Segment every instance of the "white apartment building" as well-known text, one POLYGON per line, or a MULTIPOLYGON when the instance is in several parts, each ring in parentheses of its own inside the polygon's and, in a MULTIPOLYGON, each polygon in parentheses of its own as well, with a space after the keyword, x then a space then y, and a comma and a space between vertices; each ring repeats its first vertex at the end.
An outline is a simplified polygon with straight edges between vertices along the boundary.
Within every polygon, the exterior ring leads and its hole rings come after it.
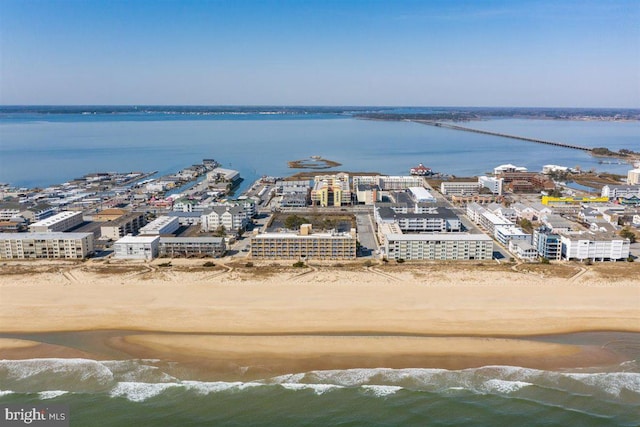
POLYGON ((479 225, 484 229, 491 235, 495 235, 495 231, 498 226, 513 226, 513 223, 507 219, 486 210, 480 214, 479 219, 479 225))
POLYGON ((160 236, 125 236, 114 243, 114 258, 121 259, 130 259, 151 260, 158 256, 160 236))
POLYGON ((515 240, 522 241, 529 243, 531 242, 531 234, 524 232, 521 228, 514 225, 506 226, 503 225, 495 227, 494 236, 498 242, 502 243, 503 245, 507 245, 511 241, 515 240))
POLYGON ((435 198, 426 188, 422 187, 409 187, 408 190, 411 194, 412 199, 418 203, 432 203, 437 202, 435 198))
POLYGON ((402 190, 407 189, 411 187, 423 187, 425 183, 424 178, 417 176, 378 176, 378 184, 382 190, 402 190))
POLYGON ((435 211, 425 213, 401 212, 397 212, 390 207, 385 206, 379 207, 376 206, 374 213, 375 219, 378 224, 389 223, 396 223, 403 232, 459 232, 462 227, 461 221, 454 212, 446 208, 439 208, 435 211))
POLYGON ((214 206, 213 208, 204 212, 201 217, 201 230, 204 232, 213 232, 217 230, 222 226, 228 232, 234 231, 245 228, 248 222, 248 218, 244 209, 240 206, 214 206))
POLYGON ((175 232, 180 226, 178 217, 161 216, 139 229, 139 235, 150 235, 148 236, 156 235, 171 234, 175 232))
POLYGON ((440 186, 440 190, 443 195, 464 195, 475 194, 479 192, 480 186, 478 182, 453 182, 443 181, 440 186))
POLYGON ((628 258, 630 251, 630 241, 619 236, 609 234, 593 232, 584 232, 573 234, 561 234, 562 250, 562 258, 569 260, 590 260, 594 261, 621 260, 628 258))
POLYGON ((94 252, 94 238, 92 233, 74 233, 52 232, 38 233, 40 232, 34 232, 30 233, 0 233, 0 259, 81 259, 85 258, 94 252))
POLYGON ((478 186, 482 188, 486 188, 490 190, 493 194, 500 195, 503 193, 503 184, 504 178, 499 178, 484 176, 480 176, 478 179, 478 186))
POLYGON ((411 187, 424 187, 425 181, 423 177, 417 176, 394 176, 372 175, 370 176, 361 176, 353 177, 352 180, 354 188, 358 185, 363 184, 371 184, 378 185, 381 190, 389 191, 394 190, 405 190, 411 187))
POLYGON ((476 224, 479 224, 481 215, 485 212, 487 212, 487 210, 476 202, 472 202, 468 204, 467 203, 466 212, 467 216, 476 224))
POLYGON ((493 255, 493 242, 491 238, 483 234, 449 233, 419 234, 405 234, 394 232, 393 228, 386 225, 382 225, 383 242, 383 255, 389 259, 397 260, 402 259, 407 261, 414 260, 491 260, 493 255))
POLYGON ((497 215, 499 215, 506 219, 513 222, 517 221, 517 214, 515 210, 511 208, 506 207, 496 203, 491 203, 486 206, 487 210, 497 215))
POLYGON ((640 185, 606 185, 602 187, 601 196, 603 197, 607 197, 611 199, 616 199, 620 197, 627 198, 636 197, 640 197, 640 185))
POLYGON ((525 241, 521 240, 510 240, 508 247, 509 251, 513 254, 518 258, 527 261, 534 261, 538 259, 539 255, 537 249, 529 243, 525 241))
POLYGON ((504 164, 494 168, 494 175, 498 175, 502 173, 509 172, 526 172, 529 170, 525 167, 522 167, 516 166, 512 164, 504 164))
POLYGON ((83 223, 83 216, 82 212, 70 211, 65 211, 57 214, 34 223, 29 226, 29 232, 61 232, 66 231, 83 223))

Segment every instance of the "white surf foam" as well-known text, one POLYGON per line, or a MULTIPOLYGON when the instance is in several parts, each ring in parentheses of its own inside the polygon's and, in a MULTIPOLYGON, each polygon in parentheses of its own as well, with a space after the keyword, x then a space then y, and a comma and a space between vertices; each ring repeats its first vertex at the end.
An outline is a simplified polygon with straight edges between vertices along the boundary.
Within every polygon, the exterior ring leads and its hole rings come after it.
POLYGON ((62 390, 49 390, 47 391, 43 391, 38 393, 39 397, 41 400, 52 399, 69 393, 68 391, 62 390))
POLYGON ((5 395, 9 395, 14 393, 14 391, 10 390, 0 390, 0 397, 5 395))
POLYGON ((188 390, 194 391, 199 394, 206 395, 212 393, 217 393, 232 390, 244 390, 244 389, 256 387, 264 385, 265 384, 254 382, 211 382, 189 381, 183 381, 177 384, 183 386, 188 390))
POLYGON ((480 387, 480 391, 491 393, 495 393, 508 394, 519 390, 527 386, 533 385, 534 384, 522 381, 512 381, 497 379, 492 379, 482 383, 484 384, 480 387))
POLYGON ((383 397, 395 394, 395 393, 404 388, 399 386, 377 385, 363 385, 362 387, 365 391, 370 393, 377 397, 383 397))
POLYGON ((8 360, 0 360, 0 373, 8 380, 19 381, 32 379, 40 377, 65 379, 79 382, 94 381, 100 384, 110 384, 113 380, 113 375, 111 371, 101 363, 97 361, 89 359, 81 359, 44 358, 40 359, 8 360))
POLYGON ((112 397, 123 397, 133 402, 142 402, 160 394, 166 390, 173 387, 177 387, 181 384, 173 383, 151 383, 129 382, 120 382, 111 390, 110 395, 112 397))
POLYGON ((640 373, 622 372, 612 372, 610 373, 565 373, 564 376, 579 381, 584 384, 604 391, 608 394, 618 397, 624 389, 640 395, 640 373))
POLYGON ((330 384, 318 384, 296 383, 280 383, 279 385, 284 388, 288 390, 292 390, 296 391, 301 390, 311 390, 317 395, 321 395, 332 390, 344 388, 344 387, 338 385, 330 384))

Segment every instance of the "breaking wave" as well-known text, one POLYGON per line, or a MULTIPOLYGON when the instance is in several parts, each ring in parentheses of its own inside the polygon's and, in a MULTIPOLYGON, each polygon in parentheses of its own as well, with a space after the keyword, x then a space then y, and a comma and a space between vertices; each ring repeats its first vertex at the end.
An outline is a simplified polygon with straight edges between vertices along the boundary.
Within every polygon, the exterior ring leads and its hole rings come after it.
POLYGON ((386 398, 405 392, 422 392, 442 394, 461 393, 503 396, 514 395, 525 398, 533 392, 563 393, 575 396, 588 396, 613 402, 638 401, 640 397, 640 375, 637 362, 623 364, 613 368, 611 372, 592 372, 588 370, 550 371, 510 366, 489 366, 459 370, 413 368, 409 369, 377 368, 373 369, 322 370, 291 374, 247 381, 199 381, 180 378, 158 360, 99 361, 86 359, 52 359, 0 360, 0 397, 18 393, 38 394, 40 400, 55 399, 70 393, 104 393, 113 398, 122 398, 132 402, 143 402, 168 393, 192 393, 196 395, 207 395, 219 393, 239 393, 258 388, 280 389, 284 392, 309 392, 317 396, 348 390, 357 390, 361 395, 386 398))

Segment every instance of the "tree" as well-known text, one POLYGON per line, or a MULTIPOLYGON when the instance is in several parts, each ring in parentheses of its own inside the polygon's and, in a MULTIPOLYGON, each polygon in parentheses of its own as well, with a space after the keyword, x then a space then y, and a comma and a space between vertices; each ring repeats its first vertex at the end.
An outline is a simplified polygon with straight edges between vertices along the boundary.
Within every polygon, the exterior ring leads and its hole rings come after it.
POLYGON ((288 229, 294 230, 300 228, 301 225, 309 222, 307 219, 294 214, 287 217, 284 222, 285 227, 288 229))
POLYGON ((226 234, 226 230, 224 226, 225 225, 220 225, 216 230, 214 233, 215 236, 220 237, 224 237, 226 234))
POLYGON ((636 237, 635 233, 631 230, 629 228, 625 227, 619 233, 620 236, 624 238, 628 238, 630 241, 630 243, 635 243, 636 241, 636 237))
POLYGON ((530 233, 533 231, 533 226, 530 220, 526 219, 527 218, 522 218, 519 223, 520 227, 524 230, 530 233))

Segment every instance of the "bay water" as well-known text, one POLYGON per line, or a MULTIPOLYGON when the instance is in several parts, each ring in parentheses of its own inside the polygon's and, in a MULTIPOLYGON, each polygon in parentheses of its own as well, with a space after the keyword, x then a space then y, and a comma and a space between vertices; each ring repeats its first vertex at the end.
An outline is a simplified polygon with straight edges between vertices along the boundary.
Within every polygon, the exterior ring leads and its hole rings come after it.
MULTIPOLYGON (((629 361, 613 366, 548 371, 514 366, 486 366, 458 370, 430 369, 355 369, 303 372, 253 378, 203 378, 186 373, 170 361, 151 360, 33 359, 0 361, 0 403, 63 403, 71 406, 71 425, 130 426, 262 425, 266 426, 333 425, 414 426, 462 425, 485 426, 537 425, 560 426, 634 426, 640 424, 640 367, 637 355, 629 361)), ((159 114, 125 114, 111 115, 64 114, 60 115, 22 114, 0 115, 0 181, 23 187, 44 187, 97 171, 157 171, 161 174, 173 173, 205 158, 214 158, 227 167, 239 170, 248 184, 261 175, 286 176, 296 171, 289 169, 286 162, 316 155, 342 163, 340 170, 406 174, 409 168, 421 162, 439 172, 463 176, 483 174, 502 163, 512 163, 535 171, 550 163, 625 174, 631 165, 603 163, 581 151, 410 123, 361 120, 338 114, 271 116, 256 114, 197 117, 159 114)), ((548 120, 499 119, 466 123, 465 126, 524 136, 597 147, 639 149, 640 125, 636 122, 579 122, 548 120)))

